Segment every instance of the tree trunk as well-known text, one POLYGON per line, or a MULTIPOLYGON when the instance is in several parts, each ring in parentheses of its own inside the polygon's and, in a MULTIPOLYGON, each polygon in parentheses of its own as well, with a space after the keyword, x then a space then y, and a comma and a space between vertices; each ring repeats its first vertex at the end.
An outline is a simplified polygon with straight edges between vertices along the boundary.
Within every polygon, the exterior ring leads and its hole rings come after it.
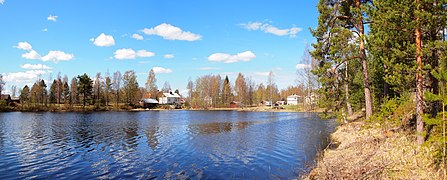
POLYGON ((351 103, 350 105, 349 98, 349 89, 348 68, 348 62, 346 62, 345 76, 346 80, 345 85, 345 94, 347 110, 348 116, 352 116, 353 113, 351 103))
POLYGON ((85 108, 86 102, 86 94, 84 91, 83 96, 83 110, 85 108))
MULTIPOLYGON (((439 93, 439 81, 438 79, 434 77, 432 73, 428 72, 427 74, 430 80, 431 87, 432 93, 438 95, 439 93)), ((432 67, 438 67, 439 65, 438 61, 439 59, 437 52, 439 50, 433 49, 431 51, 431 58, 429 63, 431 66, 432 67)), ((440 109, 439 104, 440 106, 440 102, 439 101, 435 101, 431 103, 432 106, 431 111, 431 115, 432 117, 436 117, 440 109)), ((431 30, 430 34, 430 38, 432 41, 436 41, 438 33, 435 31, 431 30)))
MULTIPOLYGON (((422 133, 423 133, 424 125, 422 118, 423 114, 423 87, 422 66, 422 33, 420 27, 420 18, 416 16, 416 20, 417 26, 415 30, 416 38, 416 62, 417 66, 416 77, 416 87, 417 85, 416 92, 416 112, 417 134, 417 142, 419 145, 423 143, 424 143, 424 137, 422 133)), ((420 1, 421 0, 416 0, 417 5, 419 10, 420 1)))
POLYGON ((117 93, 116 91, 117 94, 116 105, 117 110, 119 106, 119 90, 117 90, 117 93))
MULTIPOLYGON (((372 116, 373 112, 372 107, 372 102, 371 98, 370 85, 369 81, 366 56, 364 38, 364 25, 362 16, 359 16, 358 21, 358 26, 360 42, 360 57, 362 61, 363 77, 364 90, 365 98, 366 120, 367 119, 372 116)), ((361 6, 361 2, 360 0, 356 0, 355 2, 356 6, 359 10, 361 9, 360 4, 361 6)))

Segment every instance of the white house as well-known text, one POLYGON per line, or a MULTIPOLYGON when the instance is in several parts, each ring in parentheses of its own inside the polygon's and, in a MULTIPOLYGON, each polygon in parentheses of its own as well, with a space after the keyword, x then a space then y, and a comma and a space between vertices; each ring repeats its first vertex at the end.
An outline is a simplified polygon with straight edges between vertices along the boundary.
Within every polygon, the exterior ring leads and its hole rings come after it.
POLYGON ((163 93, 163 96, 159 98, 159 104, 168 104, 172 105, 173 104, 180 103, 181 98, 179 94, 171 92, 169 93, 163 93))
POLYGON ((301 96, 294 94, 287 97, 287 104, 290 105, 298 105, 299 101, 301 97, 301 96))

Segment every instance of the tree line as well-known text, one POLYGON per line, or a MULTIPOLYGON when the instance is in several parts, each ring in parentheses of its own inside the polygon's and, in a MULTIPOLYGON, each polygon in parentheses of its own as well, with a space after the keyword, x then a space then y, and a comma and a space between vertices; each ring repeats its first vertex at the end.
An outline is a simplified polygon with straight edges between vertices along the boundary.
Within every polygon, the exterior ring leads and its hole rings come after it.
MULTIPOLYGON (((58 73, 56 78, 50 81, 46 81, 40 78, 34 82, 32 86, 25 85, 20 91, 21 109, 26 110, 60 109, 73 110, 87 107, 99 110, 118 109, 128 109, 138 107, 140 99, 147 98, 159 99, 165 93, 172 91, 169 83, 167 80, 161 89, 158 88, 157 81, 154 71, 150 69, 144 88, 138 84, 136 72, 132 70, 126 71, 122 75, 119 70, 111 74, 107 72, 104 76, 99 71, 93 78, 86 74, 79 75, 70 79, 58 73)), ((288 87, 279 91, 274 79, 274 73, 271 71, 268 76, 266 82, 257 84, 251 78, 239 73, 233 84, 227 75, 224 79, 219 75, 206 75, 198 77, 193 82, 190 77, 187 86, 186 106, 193 108, 211 108, 228 107, 232 101, 240 107, 260 106, 262 102, 270 101, 274 103, 279 100, 285 100, 287 96, 294 94, 305 96, 309 89, 303 84, 288 87)), ((5 83, 0 77, 2 88, 5 83)), ((180 94, 178 89, 174 92, 180 94)))
POLYGON ((108 72, 104 77, 99 73, 93 78, 84 73, 69 80, 66 75, 62 78, 60 73, 58 73, 57 78, 53 80, 49 88, 45 80, 39 78, 31 87, 25 85, 22 89, 19 97, 23 108, 26 109, 39 108, 58 105, 60 108, 63 103, 65 108, 73 108, 78 105, 82 105, 83 109, 87 105, 94 105, 97 109, 102 107, 109 108, 110 103, 114 103, 115 108, 124 108, 119 106, 121 104, 125 104, 125 106, 132 106, 139 102, 145 91, 144 88, 139 87, 134 70, 129 70, 122 75, 120 71, 116 71, 112 76, 108 72))
MULTIPOLYGON (((188 99, 192 108, 227 107, 231 102, 236 103, 239 107, 257 106, 263 101, 267 101, 274 102, 280 99, 280 94, 276 85, 273 81, 264 85, 264 83, 257 84, 249 77, 244 76, 242 73, 239 73, 233 85, 231 84, 228 75, 223 78, 219 75, 207 75, 199 77, 194 81, 189 80, 187 88, 189 94, 188 99)), ((273 72, 270 72, 269 76, 273 77, 273 72)))
POLYGON ((389 107, 391 101, 403 104, 403 99, 414 100, 414 106, 408 113, 414 114, 416 120, 417 142, 421 145, 429 136, 430 132, 442 131, 442 114, 446 100, 444 93, 446 86, 445 82, 447 78, 446 70, 447 52, 446 34, 447 20, 447 0, 419 0, 405 1, 383 0, 320 0, 318 4, 319 15, 317 28, 310 30, 317 41, 313 44, 312 57, 318 61, 318 66, 312 71, 317 76, 321 86, 319 90, 321 105, 336 112, 351 115, 353 111, 364 109, 367 119, 371 117, 378 118, 374 113, 378 115, 389 115, 385 109, 389 107))

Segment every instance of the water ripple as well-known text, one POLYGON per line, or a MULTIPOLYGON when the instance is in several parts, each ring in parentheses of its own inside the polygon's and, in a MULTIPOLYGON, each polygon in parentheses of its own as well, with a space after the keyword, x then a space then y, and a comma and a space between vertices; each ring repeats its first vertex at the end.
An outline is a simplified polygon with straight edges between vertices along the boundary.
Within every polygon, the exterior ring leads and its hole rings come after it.
POLYGON ((277 178, 282 179, 294 178, 305 169, 308 162, 312 162, 318 149, 325 146, 327 136, 335 125, 330 121, 318 120, 314 114, 292 113, 269 113, 222 111, 152 111, 146 112, 52 113, 0 113, 0 179, 162 179, 226 179, 230 178, 253 179, 277 178))

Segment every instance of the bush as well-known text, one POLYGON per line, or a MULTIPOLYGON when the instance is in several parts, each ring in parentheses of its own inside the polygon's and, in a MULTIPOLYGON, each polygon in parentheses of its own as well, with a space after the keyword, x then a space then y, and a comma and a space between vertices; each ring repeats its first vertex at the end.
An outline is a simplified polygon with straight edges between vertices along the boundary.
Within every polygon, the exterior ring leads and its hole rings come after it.
POLYGON ((6 107, 7 106, 7 102, 4 100, 0 100, 0 107, 6 107))
POLYGON ((410 123, 410 121, 413 117, 414 112, 415 102, 410 99, 410 94, 406 94, 399 97, 389 99, 384 102, 380 107, 373 117, 368 120, 368 122, 373 123, 377 123, 388 126, 390 128, 395 127, 404 126, 410 123))

